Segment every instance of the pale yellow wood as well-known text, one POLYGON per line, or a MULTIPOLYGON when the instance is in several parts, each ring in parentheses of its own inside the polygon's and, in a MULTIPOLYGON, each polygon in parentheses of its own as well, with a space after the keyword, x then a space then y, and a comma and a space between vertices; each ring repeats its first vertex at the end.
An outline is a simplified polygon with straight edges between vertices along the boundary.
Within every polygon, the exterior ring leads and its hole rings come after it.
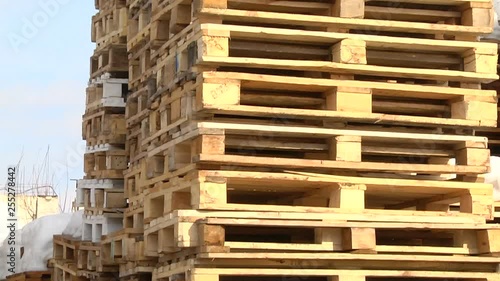
POLYGON ((361 151, 362 153, 361 137, 355 136, 337 136, 330 139, 330 150, 329 148, 330 159, 340 161, 361 161, 361 151))
POLYGON ((342 243, 344 250, 352 251, 357 250, 368 250, 375 251, 376 247, 376 237, 374 228, 346 228, 348 229, 343 229, 342 233, 343 243, 342 243))
POLYGON ((192 206, 197 206, 201 204, 219 204, 227 202, 227 188, 225 183, 201 182, 193 186, 194 191, 191 197, 191 202, 192 206))
POLYGON ((500 240, 499 238, 500 234, 500 230, 496 229, 492 229, 488 230, 482 230, 478 232, 477 237, 477 242, 480 254, 488 254, 498 256, 500 253, 500 240))
POLYGON ((326 108, 331 110, 340 111, 359 112, 372 113, 372 95, 370 89, 363 88, 345 87, 337 87, 336 89, 325 92, 326 100, 326 108))
POLYGON ((482 73, 496 73, 498 59, 498 55, 489 53, 490 52, 486 50, 487 53, 482 53, 483 50, 480 49, 472 53, 470 52, 466 52, 466 56, 464 56, 464 70, 466 71, 482 73))
POLYGON ((365 276, 347 275, 342 275, 338 276, 330 277, 329 276, 328 281, 366 281, 366 277, 365 276))
POLYGON ((492 190, 490 190, 489 193, 481 193, 473 191, 467 193, 461 197, 460 202, 460 211, 466 213, 472 213, 484 216, 487 219, 494 219, 493 201, 492 190))
POLYGON ((365 208, 365 195, 366 187, 365 185, 347 184, 339 184, 339 187, 332 190, 330 196, 329 207, 335 208, 357 210, 355 209, 361 210, 365 208))
POLYGON ((332 60, 333 62, 353 64, 367 64, 366 51, 366 42, 359 40, 345 39, 334 45, 331 50, 332 54, 332 60))
POLYGON ((215 135, 202 135, 193 140, 191 151, 191 155, 195 155, 199 153, 210 154, 224 154, 225 150, 225 136, 215 135))
POLYGON ((452 118, 462 119, 477 120, 482 122, 495 121, 498 116, 497 104, 487 102, 462 100, 451 103, 451 110, 452 118))
POLYGON ((189 279, 186 281, 219 281, 219 276, 216 274, 198 274, 194 273, 189 275, 189 279))
POLYGON ((229 56, 229 37, 223 37, 223 34, 216 36, 202 36, 198 41, 198 57, 200 58, 203 56, 221 56, 225 57, 229 56))
POLYGON ((275 268, 263 269, 254 269, 256 270, 241 268, 215 268, 211 269, 207 268, 198 268, 193 270, 193 274, 208 274, 216 272, 221 275, 255 276, 283 275, 310 276, 338 276, 342 275, 353 276, 357 276, 361 275, 375 277, 410 277, 445 278, 454 278, 457 276, 464 278, 489 278, 496 277, 497 273, 464 272, 444 271, 421 271, 399 270, 350 270, 328 269, 279 269, 275 268))
POLYGON ((201 65, 214 66, 243 66, 251 68, 280 69, 287 69, 317 71, 322 71, 336 73, 399 77, 406 78, 427 79, 444 80, 466 82, 475 82, 480 81, 489 82, 499 78, 495 73, 481 73, 465 71, 430 69, 403 67, 392 67, 373 65, 343 64, 333 62, 292 60, 276 59, 269 59, 234 57, 215 57, 203 56, 200 61, 201 65))
POLYGON ((240 98, 240 85, 239 81, 233 80, 235 81, 225 81, 222 83, 204 83, 201 87, 197 89, 196 93, 196 97, 197 107, 201 108, 206 105, 214 104, 218 104, 233 105, 239 104, 240 98))
MULTIPOLYGON (((223 79, 230 83, 230 81, 240 81, 242 86, 248 89, 261 89, 272 90, 283 89, 284 87, 296 89, 297 91, 310 92, 324 92, 335 87, 352 87, 352 81, 348 80, 317 79, 297 77, 285 77, 270 75, 263 75, 243 73, 223 72, 204 72, 202 75, 206 82, 223 79)), ((466 96, 475 97, 478 101, 491 102, 496 102, 496 92, 488 90, 479 90, 416 85, 377 82, 357 81, 355 87, 362 88, 367 88, 372 90, 372 95, 423 98, 446 100, 466 96)), ((206 87, 208 91, 212 92, 215 97, 207 100, 213 100, 220 95, 220 91, 230 86, 223 87, 220 85, 212 84, 206 87)), ((239 85, 235 83, 233 86, 234 90, 239 89, 239 85)), ((236 98, 234 98, 232 103, 227 102, 226 104, 236 104, 236 98)))
POLYGON ((497 122, 480 122, 476 120, 456 119, 415 116, 409 116, 393 114, 387 114, 352 112, 343 112, 327 110, 317 110, 286 108, 259 106, 233 105, 204 105, 202 111, 210 113, 217 113, 223 115, 233 115, 237 114, 241 116, 261 116, 296 119, 315 120, 320 118, 326 121, 340 122, 344 122, 348 120, 354 121, 375 122, 380 124, 419 125, 426 127, 434 126, 445 127, 453 127, 462 126, 467 128, 483 126, 483 128, 489 127, 491 128, 496 127, 497 122))
POLYGON ((488 149, 476 148, 464 148, 457 151, 456 160, 458 165, 481 165, 489 167, 490 163, 490 150, 488 149))
MULTIPOLYGON (((450 25, 444 24, 413 22, 401 22, 396 18, 393 20, 380 20, 379 18, 369 19, 356 19, 325 16, 312 16, 308 15, 279 13, 260 11, 252 11, 250 17, 248 11, 232 9, 202 9, 201 12, 208 15, 214 15, 223 16, 223 19, 247 22, 253 22, 257 19, 261 23, 273 23, 294 25, 317 26, 322 26, 349 29, 361 29, 363 28, 374 29, 374 28, 386 31, 422 33, 428 34, 443 33, 452 35, 459 34, 478 35, 492 33, 492 27, 450 25)), ((391 11, 391 7, 378 7, 386 13, 391 11)), ((428 16, 421 13, 416 15, 419 19, 428 16)), ((366 10, 372 12, 375 7, 367 6, 366 10)), ((456 17, 460 16, 459 12, 456 17)))
POLYGON ((484 8, 476 7, 472 7, 462 12, 462 17, 461 21, 463 25, 483 27, 490 27, 490 28, 494 26, 494 10, 489 7, 484 8))

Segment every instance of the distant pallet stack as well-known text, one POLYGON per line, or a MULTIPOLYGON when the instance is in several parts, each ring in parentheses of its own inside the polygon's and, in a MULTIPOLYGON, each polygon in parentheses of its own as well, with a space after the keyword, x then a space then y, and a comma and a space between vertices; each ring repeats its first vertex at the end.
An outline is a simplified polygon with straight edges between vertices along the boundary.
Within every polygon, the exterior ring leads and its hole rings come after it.
POLYGON ((114 280, 118 271, 118 264, 103 264, 100 241, 107 235, 123 228, 123 212, 127 205, 124 193, 123 171, 127 169, 128 157, 125 151, 126 130, 125 115, 125 99, 128 92, 128 58, 126 49, 128 14, 124 0, 95 0, 95 6, 98 11, 92 19, 91 36, 92 42, 96 43, 96 49, 90 61, 90 79, 86 93, 86 107, 82 125, 82 136, 88 146, 84 156, 84 178, 78 181, 76 206, 84 209, 81 241, 66 237, 54 237, 55 254, 54 259, 56 264, 54 281, 71 280, 114 280), (67 259, 74 262, 67 263, 67 259))

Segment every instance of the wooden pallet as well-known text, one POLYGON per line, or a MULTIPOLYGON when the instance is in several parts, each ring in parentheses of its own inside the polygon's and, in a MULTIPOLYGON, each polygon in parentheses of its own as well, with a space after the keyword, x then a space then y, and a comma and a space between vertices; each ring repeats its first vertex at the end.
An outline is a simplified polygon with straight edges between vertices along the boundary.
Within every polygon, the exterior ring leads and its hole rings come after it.
POLYGON ((214 165, 219 168, 232 170, 242 167, 249 170, 267 171, 293 169, 308 170, 312 172, 327 171, 343 171, 365 176, 367 175, 388 178, 438 179, 442 174, 479 175, 488 171, 489 155, 485 138, 465 136, 362 131, 270 125, 260 125, 207 122, 200 122, 191 127, 187 126, 184 135, 179 135, 171 141, 148 150, 148 158, 133 173, 128 169, 126 178, 135 180, 135 187, 151 185, 188 172, 193 164, 204 165, 214 165), (448 159, 457 157, 457 165, 447 165, 448 159))
MULTIPOLYGON (((490 33, 493 22, 492 3, 485 1, 465 1, 458 3, 443 1, 419 3, 387 1, 338 1, 333 4, 327 1, 308 2, 304 1, 295 1, 291 3, 269 3, 256 0, 252 1, 245 0, 209 2, 199 1, 171 0, 156 0, 142 6, 145 16, 138 20, 144 24, 135 29, 144 31, 136 35, 137 39, 144 38, 146 33, 152 40, 160 41, 169 39, 195 20, 203 22, 228 22, 246 25, 261 24, 281 26, 291 25, 297 28, 302 28, 322 30, 339 30, 344 32, 399 35, 403 34, 407 37, 426 36, 433 38, 459 38, 471 40, 477 40, 477 35, 490 33), (251 18, 257 19, 252 22, 251 18)), ((128 43, 129 49, 135 45, 137 40, 132 40, 128 43)))
POLYGON ((53 235, 53 257, 55 261, 60 261, 66 263, 72 263, 76 264, 78 259, 77 252, 82 242, 69 236, 61 235, 53 235))
MULTIPOLYGON (((312 119, 322 118, 335 121, 348 119, 368 123, 374 123, 376 118, 380 118, 382 123, 434 126, 470 126, 474 127, 487 126, 492 127, 497 125, 496 93, 488 91, 479 90, 398 84, 381 82, 355 82, 358 87, 367 87, 355 93, 349 92, 338 92, 339 87, 351 85, 352 81, 344 80, 319 79, 300 77, 287 77, 281 76, 226 72, 205 72, 200 79, 200 88, 196 89, 196 109, 201 112, 245 116, 255 116, 271 118, 312 119), (463 101, 450 104, 445 111, 450 110, 450 115, 438 116, 428 110, 422 110, 418 113, 418 107, 426 107, 426 100, 421 100, 423 104, 416 103, 413 110, 418 116, 406 115, 398 110, 388 108, 379 112, 372 112, 375 106, 372 102, 372 97, 378 97, 378 101, 392 102, 394 106, 412 100, 426 98, 445 103, 435 103, 434 106, 445 105, 447 101, 458 99, 463 101), (290 98, 298 95, 314 97, 318 101, 325 99, 320 104, 308 108, 300 104, 279 106, 268 97, 266 91, 279 92, 279 89, 293 89, 281 93, 277 93, 278 99, 290 98), (256 95, 246 96, 245 93, 256 93, 256 95), (252 102, 252 98, 261 100, 252 102), (478 108, 485 109, 479 113, 478 108), (356 100, 353 106, 351 101, 356 100)), ((189 98, 188 92, 184 92, 180 97, 189 98)), ((306 100, 302 102, 312 102, 306 100)))
POLYGON ((100 180, 78 180, 76 206, 83 207, 86 214, 90 213, 95 215, 107 212, 123 212, 123 209, 128 205, 124 196, 123 180, 117 180, 104 179, 100 180))
POLYGON ((123 113, 114 113, 113 111, 101 110, 99 112, 83 116, 82 131, 82 138, 87 141, 87 146, 92 146, 108 144, 117 145, 124 144, 126 136, 125 118, 123 113))
POLYGON ((84 157, 84 171, 86 174, 85 179, 92 179, 96 178, 101 179, 105 178, 108 179, 123 179, 123 170, 127 169, 128 159, 126 152, 122 147, 116 146, 98 146, 94 147, 90 147, 84 157))
MULTIPOLYGON (((190 248, 196 248, 198 252, 242 252, 246 251, 269 252, 358 252, 397 254, 476 255, 500 256, 500 248, 496 242, 500 229, 491 224, 479 223, 415 223, 414 220, 443 220, 439 217, 425 216, 412 219, 409 215, 404 222, 385 222, 375 221, 370 217, 377 213, 368 211, 364 214, 347 213, 321 214, 316 217, 306 213, 296 213, 297 218, 302 215, 302 219, 291 219, 276 217, 274 212, 262 213, 263 218, 251 217, 243 218, 244 212, 201 212, 185 210, 180 210, 151 221, 144 229, 146 255, 154 257, 177 252, 190 248), (329 215, 331 219, 320 219, 321 215, 329 215)), ((378 220, 392 220, 398 212, 385 214, 381 211, 378 220)), ((461 220, 456 216, 456 221, 461 220)))
POLYGON ((30 271, 28 272, 24 272, 11 275, 7 276, 6 279, 8 281, 50 281, 51 279, 51 272, 49 271, 30 271))
POLYGON ((142 230, 135 229, 131 228, 126 228, 102 237, 100 244, 102 252, 100 259, 102 264, 111 264, 116 265, 124 263, 128 261, 134 261, 136 257, 135 252, 136 254, 136 237, 143 235, 142 230))
POLYGON ((151 24, 152 6, 151 1, 145 1, 139 0, 129 4, 129 33, 127 45, 127 49, 130 53, 146 46, 150 49, 154 49, 160 46, 163 42, 161 37, 157 36, 157 34, 161 34, 161 31, 151 24))
POLYGON ((105 73, 111 73, 119 76, 124 75, 128 70, 128 59, 126 46, 119 44, 113 44, 105 47, 104 49, 96 50, 90 60, 90 74, 91 78, 96 78, 100 76, 105 73))
POLYGON ((118 1, 107 7, 103 7, 97 14, 92 17, 91 36, 92 42, 96 43, 96 49, 99 50, 111 44, 126 44, 128 27, 128 10, 125 5, 125 1, 118 1))
POLYGON ((382 211, 400 210, 437 211, 450 216, 450 205, 457 203, 461 204, 458 214, 472 214, 489 219, 493 218, 493 200, 491 186, 489 184, 419 180, 393 179, 324 175, 305 173, 254 172, 250 171, 215 171, 203 170, 191 172, 183 178, 172 178, 169 182, 156 184, 154 188, 145 191, 144 221, 148 223, 151 219, 157 218, 174 210, 187 208, 198 209, 237 208, 253 208, 257 210, 271 210, 275 208, 286 210, 303 210, 316 207, 322 211, 327 211, 335 209, 362 210, 371 210, 382 209, 382 211))
MULTIPOLYGON (((159 65, 168 64, 167 58, 177 55, 179 62, 178 69, 184 71, 197 60, 207 56, 205 63, 213 66, 218 58, 221 66, 232 66, 237 63, 243 67, 291 70, 289 69, 318 72, 398 78, 444 81, 473 82, 495 80, 495 64, 496 44, 483 42, 450 41, 341 33, 313 31, 279 28, 213 24, 202 24, 195 22, 168 40, 155 56, 159 56, 159 65), (486 55, 480 65, 469 64, 477 58, 472 48, 482 48, 476 53, 486 55), (386 57, 382 59, 389 51, 394 58, 386 57), (408 68, 408 62, 412 62, 413 68, 408 68), (258 33, 265 33, 266 37, 258 36, 258 33), (414 56, 413 61, 403 59, 414 56), (430 68, 450 69, 447 71, 430 68), (257 59, 266 57, 267 61, 257 59), (229 43, 227 37, 232 38, 229 43)), ((174 65, 168 71, 176 70, 174 65)))
MULTIPOLYGON (((232 280, 245 280, 252 281, 257 280, 276 281, 291 278, 296 278, 302 280, 369 281, 383 280, 392 281, 410 281, 414 280, 429 281, 447 280, 466 281, 496 281, 500 278, 498 273, 492 269, 494 261, 490 258, 475 258, 453 257, 441 258, 434 256, 419 258, 412 256, 388 256, 382 257, 366 255, 352 255, 353 260, 344 254, 323 256, 318 260, 311 260, 302 256, 302 263, 295 258, 289 262, 283 259, 286 255, 280 253, 280 259, 275 254, 266 265, 262 265, 263 259, 255 259, 235 260, 231 263, 232 255, 220 254, 221 259, 209 258, 191 259, 162 266, 154 270, 152 281, 177 279, 189 281, 201 280, 205 281, 232 280), (483 271, 473 270, 474 259, 477 265, 490 265, 483 271), (403 262, 394 264, 394 258, 403 262), (374 267, 383 267, 383 269, 369 269, 374 267), (391 269, 401 266, 405 269, 391 269), (345 268, 341 264, 348 264, 345 268), (384 259, 392 262, 383 262, 384 259), (469 265, 463 267, 459 264, 469 265)), ((268 255, 256 254, 248 254, 249 257, 259 255, 264 257, 268 255)))

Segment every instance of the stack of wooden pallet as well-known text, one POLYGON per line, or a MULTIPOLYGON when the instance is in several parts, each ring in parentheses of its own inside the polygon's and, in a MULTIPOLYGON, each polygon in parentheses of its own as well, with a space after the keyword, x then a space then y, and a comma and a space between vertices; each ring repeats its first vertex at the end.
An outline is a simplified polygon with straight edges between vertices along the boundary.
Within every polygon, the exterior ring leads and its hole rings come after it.
POLYGON ((79 201, 84 208, 85 212, 83 231, 83 240, 99 242, 102 236, 122 228, 122 211, 126 204, 123 193, 123 171, 128 167, 128 158, 125 151, 125 97, 128 91, 128 60, 126 52, 127 24, 127 9, 124 0, 95 0, 95 6, 99 11, 92 19, 92 41, 96 43, 96 49, 91 60, 91 73, 89 86, 87 90, 87 102, 86 111, 83 117, 83 138, 87 143, 87 152, 85 156, 85 179, 78 182, 79 201))
POLYGON ((96 43, 96 48, 90 62, 90 79, 86 94, 86 109, 83 117, 82 136, 88 146, 84 158, 84 179, 78 181, 76 206, 84 209, 81 239, 59 235, 54 237, 54 280, 83 280, 90 279, 109 280, 114 277, 118 269, 116 264, 103 263, 100 242, 104 236, 123 228, 123 211, 127 204, 124 195, 123 171, 128 167, 128 159, 125 149, 126 128, 125 123, 125 98, 128 91, 128 59, 126 49, 127 24, 128 18, 125 0, 95 0, 95 6, 98 12, 92 19, 92 41, 96 43))
MULTIPOLYGON (((485 221, 493 218, 492 187, 482 182, 481 174, 488 172, 489 152, 486 138, 474 136, 475 129, 497 126, 496 92, 481 89, 481 84, 496 80, 497 44, 478 41, 479 35, 492 32, 492 3, 484 0, 443 1, 439 0, 371 1, 355 0, 319 1, 280 1, 138 0, 126 2, 130 13, 128 38, 130 94, 127 98, 127 150, 130 161, 125 177, 125 193, 130 202, 123 221, 126 228, 145 232, 131 239, 139 243, 135 253, 158 262, 153 272, 153 280, 229 280, 235 275, 244 280, 281 280, 284 276, 309 280, 438 280, 500 280, 497 270, 500 228, 485 221), (451 158, 456 158, 456 165, 447 165, 451 158)), ((133 262, 129 268, 121 268, 120 277, 135 275, 133 262)))
MULTIPOLYGON (((476 136, 476 131, 497 127, 497 92, 480 87, 497 79, 497 43, 479 42, 479 36, 492 32, 493 10, 490 0, 298 0, 290 1, 220 0, 102 0, 95 3, 102 11, 94 18, 96 53, 92 60, 92 78, 101 81, 129 77, 124 118, 122 106, 101 104, 85 114, 84 134, 95 160, 86 160, 86 177, 80 201, 93 217, 124 206, 124 199, 109 195, 119 190, 123 162, 115 157, 129 158, 124 177, 124 194, 127 204, 123 217, 123 230, 106 234, 87 254, 87 264, 97 262, 95 274, 85 275, 91 279, 109 278, 98 271, 116 272, 121 280, 189 281, 260 280, 272 281, 284 279, 354 281, 405 281, 424 280, 499 281, 500 227, 486 222, 494 218, 492 185, 484 184, 481 175, 488 171, 490 153, 486 137, 476 136)), ((94 243, 100 235, 91 234, 94 243)))

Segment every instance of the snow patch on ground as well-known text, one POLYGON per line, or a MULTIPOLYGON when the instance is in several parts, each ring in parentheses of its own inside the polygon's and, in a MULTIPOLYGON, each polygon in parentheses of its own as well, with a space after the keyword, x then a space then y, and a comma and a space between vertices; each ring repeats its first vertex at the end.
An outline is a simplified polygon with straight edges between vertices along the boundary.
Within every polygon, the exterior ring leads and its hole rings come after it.
MULTIPOLYGON (((47 262, 53 255, 53 235, 57 235, 63 233, 75 237, 81 237, 82 227, 82 212, 78 212, 71 214, 62 214, 45 216, 31 222, 21 229, 16 231, 16 235, 15 239, 16 245, 16 273, 28 271, 32 271, 47 270, 47 262), (23 255, 21 258, 21 247, 24 251, 23 255)), ((11 245, 8 245, 8 238, 0 246, 0 280, 5 279, 7 275, 12 274, 7 270, 11 267, 7 263, 7 254, 11 245)))
POLYGON ((62 234, 70 236, 76 239, 81 239, 82 237, 83 214, 83 211, 80 211, 73 213, 71 219, 69 223, 63 231, 62 234))

